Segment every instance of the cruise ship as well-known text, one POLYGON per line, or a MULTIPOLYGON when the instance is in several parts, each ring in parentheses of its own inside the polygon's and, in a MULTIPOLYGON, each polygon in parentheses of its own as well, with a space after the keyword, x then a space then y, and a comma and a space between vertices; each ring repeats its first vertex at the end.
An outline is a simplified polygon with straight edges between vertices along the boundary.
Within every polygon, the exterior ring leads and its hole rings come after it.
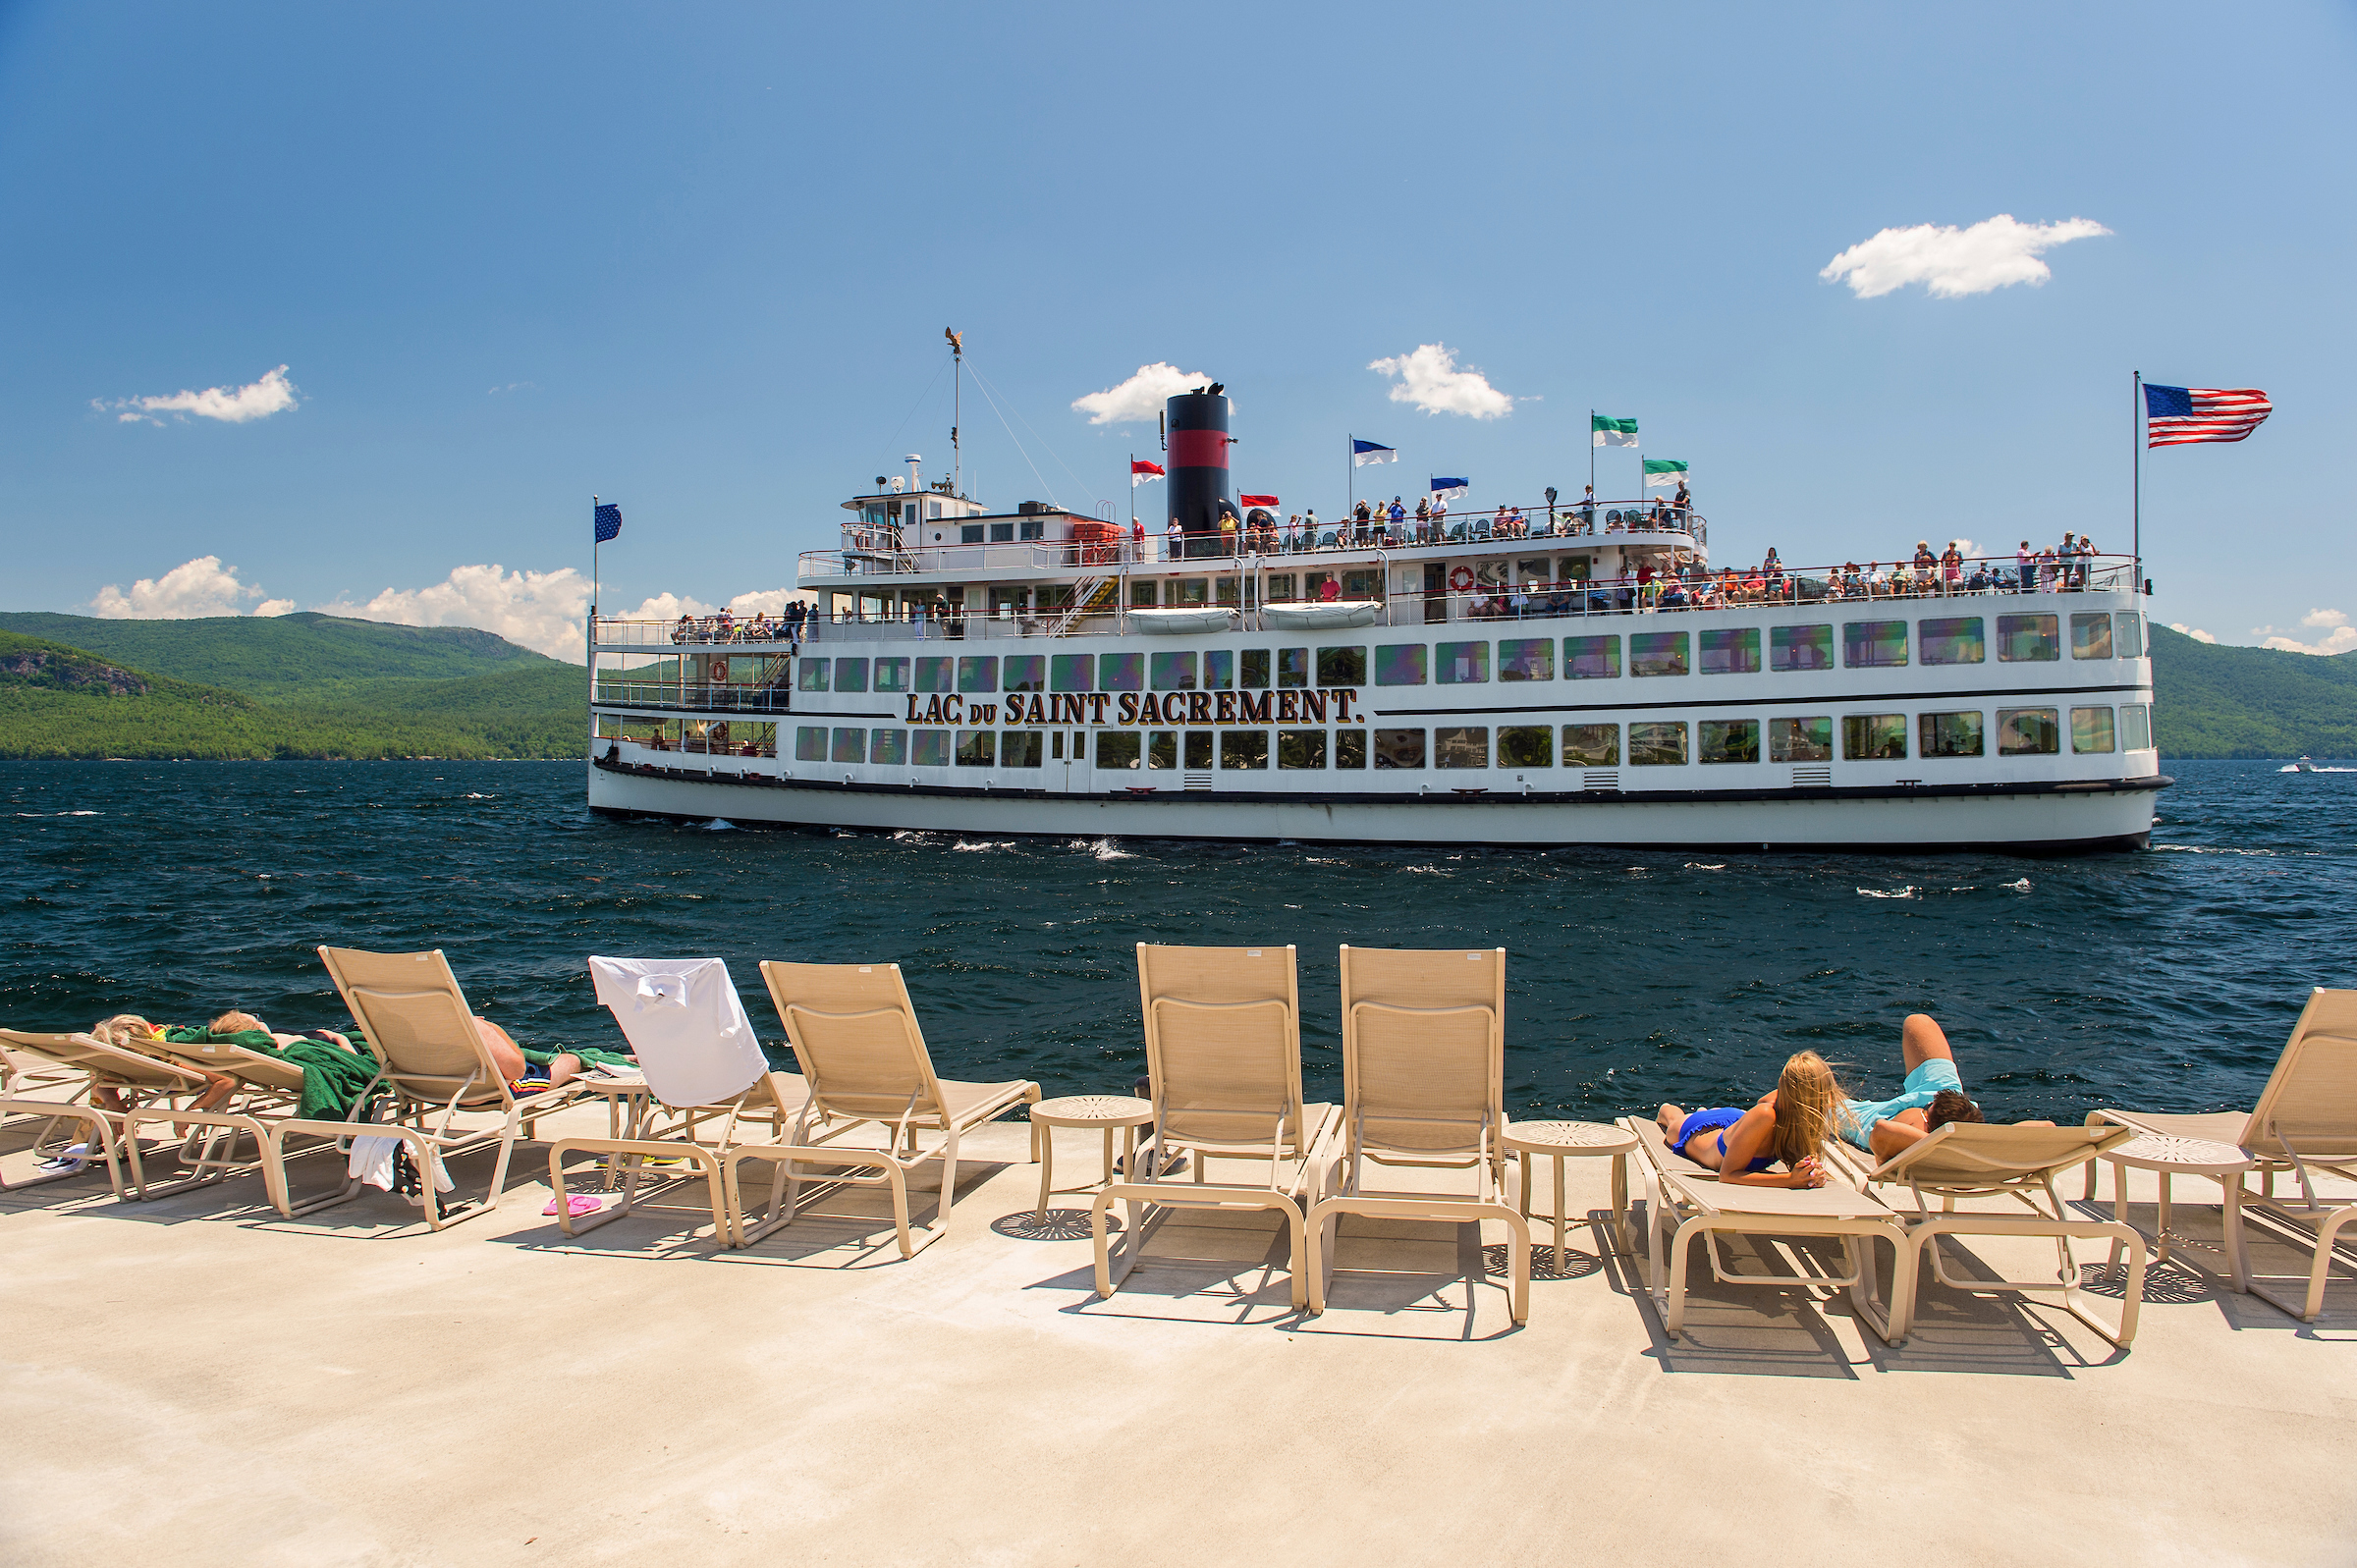
POLYGON ((995 512, 918 462, 846 502, 839 546, 801 555, 795 579, 812 611, 796 624, 591 619, 589 806, 600 813, 851 830, 1394 844, 2062 852, 2145 847, 2164 777, 2153 742, 2151 664, 2137 563, 2088 555, 2018 572, 2011 558, 1900 581, 1835 568, 1713 568, 1707 517, 1658 501, 1517 509, 1426 524, 1342 519, 1303 529, 1238 498, 1231 476, 1231 400, 1208 387, 1168 400, 1161 527, 1032 503, 995 512))

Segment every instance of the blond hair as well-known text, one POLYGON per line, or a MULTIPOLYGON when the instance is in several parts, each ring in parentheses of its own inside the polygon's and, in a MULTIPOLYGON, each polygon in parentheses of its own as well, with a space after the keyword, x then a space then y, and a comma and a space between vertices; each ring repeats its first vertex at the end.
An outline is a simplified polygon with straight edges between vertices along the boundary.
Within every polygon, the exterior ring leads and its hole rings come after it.
POLYGON ((88 1032, 96 1039, 119 1048, 132 1046, 152 1039, 160 1030, 146 1018, 131 1014, 118 1014, 99 1020, 88 1032))
POLYGON ((216 1035, 251 1031, 268 1032, 263 1022, 249 1013, 240 1010, 230 1010, 211 1020, 206 1027, 208 1032, 216 1035))
POLYGON ((1815 1156, 1837 1135, 1837 1124, 1847 1100, 1832 1066, 1812 1050, 1791 1054, 1781 1072, 1777 1089, 1775 1128, 1767 1155, 1792 1168, 1800 1160, 1815 1156))

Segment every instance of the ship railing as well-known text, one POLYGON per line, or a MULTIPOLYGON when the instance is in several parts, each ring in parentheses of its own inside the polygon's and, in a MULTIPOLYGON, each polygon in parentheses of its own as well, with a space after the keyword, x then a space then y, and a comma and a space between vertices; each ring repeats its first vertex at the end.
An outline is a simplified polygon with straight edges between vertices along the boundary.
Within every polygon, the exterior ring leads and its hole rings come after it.
MULTIPOLYGON (((1814 606, 1854 615, 1885 605, 1960 600, 2036 601, 2049 595, 2132 590, 2137 586, 2132 558, 2096 556, 2033 567, 2025 589, 2010 558, 1981 558, 1919 579, 1896 579, 1863 567, 1853 577, 1845 567, 1576 579, 1481 583, 1430 591, 1394 591, 1379 599, 1378 624, 1399 627, 1563 618, 1581 619, 1674 614, 1678 611, 1814 606)), ((804 639, 811 644, 934 642, 959 643, 1117 634, 1137 628, 1113 607, 1074 616, 1060 605, 1036 611, 1014 607, 983 613, 816 617, 808 623, 804 639)), ((1236 610, 1242 629, 1259 630, 1257 607, 1225 595, 1170 608, 1236 610)), ((1257 577, 1240 572, 1222 580, 1221 588, 1244 587, 1257 577)), ((1315 601, 1271 601, 1272 608, 1297 608, 1315 601)))
POLYGON ((791 692, 784 684, 760 685, 748 683, 668 680, 599 680, 596 690, 596 703, 630 707, 769 714, 791 712, 791 692))
POLYGON ((759 625, 745 621, 726 622, 716 616, 673 621, 621 619, 600 616, 594 622, 594 640, 600 647, 652 649, 739 644, 760 652, 782 654, 790 650, 793 640, 791 626, 774 620, 759 625))

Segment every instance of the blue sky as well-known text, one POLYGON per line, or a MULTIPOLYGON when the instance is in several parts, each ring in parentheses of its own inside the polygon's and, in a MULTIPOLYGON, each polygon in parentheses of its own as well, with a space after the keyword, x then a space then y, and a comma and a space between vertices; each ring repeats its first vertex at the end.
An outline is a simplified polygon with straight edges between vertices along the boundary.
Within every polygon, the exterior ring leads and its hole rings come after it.
MULTIPOLYGON (((1071 403, 1158 362, 1223 379, 1238 402, 1238 481, 1333 513, 1351 432, 1400 448, 1377 482, 1411 498, 1427 472, 1470 474, 1482 506, 1586 482, 1588 408, 1640 418, 1649 455, 1688 460, 1721 561, 1865 559, 1961 535, 1989 548, 2083 528, 2108 552, 2129 545, 2130 370, 2166 383, 2267 388, 2279 411, 2250 442, 2150 455, 2144 536, 2160 616, 2232 642, 2357 640, 2345 432, 2349 427, 2353 12, 2345 6, 1157 8, 13 5, 0 11, 1 504, 12 526, 3 608, 133 612, 348 606, 389 618, 470 622, 557 650, 580 600, 590 492, 621 502, 629 526, 605 560, 609 608, 671 593, 709 603, 791 583, 794 553, 832 541, 839 500, 916 450, 937 472, 949 460, 941 329, 958 325, 1027 456, 968 383, 968 486, 990 501, 1116 499, 1152 424, 1095 424, 1071 403), (1865 298, 1820 270, 1887 228, 1976 225, 1997 215, 2108 229, 2044 250, 2051 279, 1939 298, 1919 281, 1865 298), (1420 410, 1369 364, 1440 344, 1513 403, 1498 417, 1420 410), (282 364, 289 393, 249 392, 241 421, 130 401, 255 385, 282 364)), ((1633 489, 1633 455, 1605 453, 1601 490, 1633 489)))

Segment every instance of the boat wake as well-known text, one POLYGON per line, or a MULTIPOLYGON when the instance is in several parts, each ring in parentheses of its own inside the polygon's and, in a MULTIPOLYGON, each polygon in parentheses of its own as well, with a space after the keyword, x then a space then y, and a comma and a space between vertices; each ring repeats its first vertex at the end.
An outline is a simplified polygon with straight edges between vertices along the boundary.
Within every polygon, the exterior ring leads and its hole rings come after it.
POLYGON ((1085 839, 1072 839, 1067 846, 1075 850, 1086 851, 1096 860, 1106 862, 1135 858, 1135 853, 1120 849, 1115 839, 1109 837, 1093 840, 1085 839))

